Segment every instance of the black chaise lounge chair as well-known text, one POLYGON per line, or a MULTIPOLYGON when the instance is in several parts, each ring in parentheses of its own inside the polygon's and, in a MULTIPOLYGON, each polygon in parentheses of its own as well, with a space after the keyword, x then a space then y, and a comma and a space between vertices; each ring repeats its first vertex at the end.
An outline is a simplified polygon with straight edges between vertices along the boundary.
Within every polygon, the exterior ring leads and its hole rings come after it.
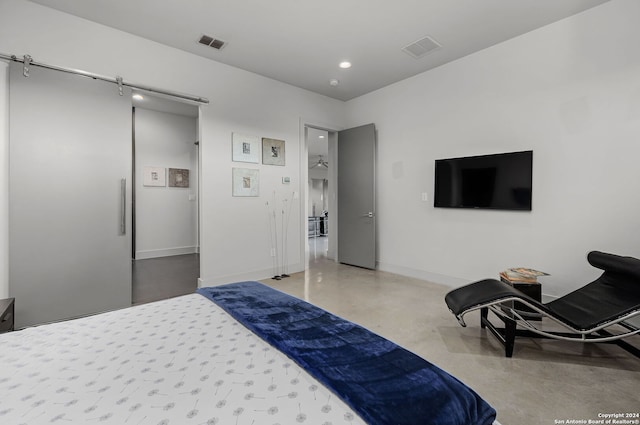
POLYGON ((640 333, 640 287, 640 260, 632 257, 626 257, 595 251, 588 253, 587 259, 591 265, 605 271, 599 278, 583 287, 544 305, 500 280, 487 279, 476 282, 451 291, 445 297, 446 304, 462 326, 466 326, 462 316, 477 309, 481 311, 481 327, 489 329, 505 347, 505 355, 511 358, 516 336, 540 337, 585 342, 615 343, 640 358, 640 349, 621 339, 640 333), (541 328, 546 320, 551 320, 563 326, 568 332, 545 331, 541 328), (490 310, 504 322, 504 327, 498 328, 490 321, 488 315, 490 310), (518 304, 523 304, 533 310, 535 315, 544 319, 535 324, 531 313, 520 309, 518 304), (629 321, 636 316, 635 324, 629 321))

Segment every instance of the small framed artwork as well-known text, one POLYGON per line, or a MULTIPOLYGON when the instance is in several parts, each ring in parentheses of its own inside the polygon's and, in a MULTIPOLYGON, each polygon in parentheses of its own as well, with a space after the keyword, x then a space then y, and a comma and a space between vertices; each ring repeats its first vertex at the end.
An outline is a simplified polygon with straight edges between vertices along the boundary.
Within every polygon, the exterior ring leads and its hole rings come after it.
POLYGON ((285 166, 285 141, 281 140, 266 138, 262 138, 262 150, 263 156, 262 160, 263 164, 268 165, 272 165, 285 166))
POLYGON ((173 187, 188 188, 189 186, 189 169, 181 169, 169 168, 169 187, 173 187))
POLYGON ((260 157, 260 138, 257 136, 250 136, 237 133, 232 133, 232 161, 237 162, 259 163, 260 157))
POLYGON ((162 167, 145 166, 143 169, 143 186, 158 187, 166 187, 166 169, 162 167))
POLYGON ((233 185, 232 194, 236 197, 255 197, 259 196, 259 170, 255 169, 233 168, 233 185))

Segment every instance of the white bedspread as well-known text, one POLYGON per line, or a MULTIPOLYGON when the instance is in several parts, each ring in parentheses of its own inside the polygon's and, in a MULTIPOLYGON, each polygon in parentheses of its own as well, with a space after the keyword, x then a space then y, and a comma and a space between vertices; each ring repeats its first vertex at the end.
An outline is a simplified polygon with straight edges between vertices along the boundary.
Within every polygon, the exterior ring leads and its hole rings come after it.
POLYGON ((261 425, 316 424, 320 425, 363 424, 363 420, 339 399, 284 355, 243 327, 215 304, 198 294, 185 296, 75 320, 36 327, 0 335, 0 424, 9 425, 67 424, 186 425, 192 424, 213 425, 261 425))

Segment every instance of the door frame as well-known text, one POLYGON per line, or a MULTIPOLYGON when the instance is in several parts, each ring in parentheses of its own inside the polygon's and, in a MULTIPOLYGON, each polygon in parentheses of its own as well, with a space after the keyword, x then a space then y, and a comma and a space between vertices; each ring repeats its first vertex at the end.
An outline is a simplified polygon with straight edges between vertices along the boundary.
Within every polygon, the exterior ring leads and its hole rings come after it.
MULTIPOLYGON (((196 245, 196 254, 200 255, 201 249, 201 219, 202 213, 201 209, 202 179, 201 135, 202 131, 201 120, 202 122, 202 105, 193 102, 185 101, 179 98, 168 96, 163 96, 164 101, 180 103, 196 106, 199 112, 195 118, 196 122, 196 137, 195 146, 196 158, 195 165, 196 169, 192 171, 193 180, 197 182, 196 203, 196 217, 195 221, 196 245)), ((136 192, 137 188, 136 181, 137 172, 136 167, 136 109, 155 111, 157 110, 134 105, 132 108, 132 151, 131 155, 132 159, 132 195, 131 214, 132 218, 131 233, 131 243, 132 247, 131 252, 131 257, 133 261, 137 260, 136 255, 137 236, 136 229, 136 209, 137 205, 136 192)), ((200 276, 200 269, 198 271, 200 276)))
MULTIPOLYGON (((308 182, 309 178, 308 167, 308 151, 307 128, 312 128, 328 132, 328 158, 329 163, 337 164, 337 145, 338 131, 344 130, 344 127, 302 118, 300 120, 300 155, 299 159, 300 169, 300 194, 299 201, 301 205, 300 212, 301 233, 300 240, 300 257, 303 261, 304 270, 309 270, 309 242, 308 233, 309 199, 308 182)), ((330 221, 329 228, 329 241, 328 258, 337 261, 337 239, 338 235, 337 220, 337 166, 331 166, 329 172, 329 218, 333 217, 333 221, 330 221)))

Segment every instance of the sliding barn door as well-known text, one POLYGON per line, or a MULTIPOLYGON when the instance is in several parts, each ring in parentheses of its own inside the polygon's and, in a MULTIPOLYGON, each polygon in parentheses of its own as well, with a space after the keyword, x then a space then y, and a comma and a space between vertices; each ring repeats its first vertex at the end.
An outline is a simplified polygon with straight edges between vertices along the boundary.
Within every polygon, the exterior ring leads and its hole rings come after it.
POLYGON ((98 80, 32 66, 28 78, 24 78, 22 64, 12 63, 10 73, 10 270, 9 293, 15 300, 15 319, 17 327, 65 319, 131 305, 130 185, 131 179, 132 137, 131 99, 129 89, 124 88, 124 96, 120 96, 116 85, 98 80))

